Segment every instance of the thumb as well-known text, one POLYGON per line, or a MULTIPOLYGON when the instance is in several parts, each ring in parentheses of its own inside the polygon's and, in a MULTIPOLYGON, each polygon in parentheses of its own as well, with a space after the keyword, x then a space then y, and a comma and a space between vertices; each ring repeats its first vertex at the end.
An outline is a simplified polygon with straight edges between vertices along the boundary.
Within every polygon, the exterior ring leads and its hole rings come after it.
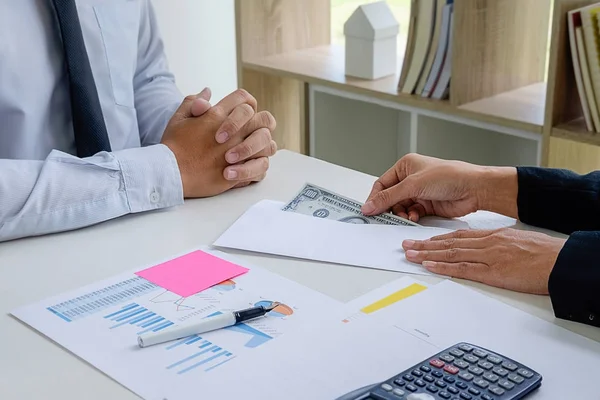
POLYGON ((211 96, 211 92, 209 88, 205 88, 203 91, 198 94, 194 95, 189 95, 185 97, 183 101, 174 114, 174 119, 181 120, 201 115, 207 111, 210 107, 209 101, 211 96), (195 112, 200 112, 196 115, 195 112))
POLYGON ((414 198, 415 188, 410 179, 408 178, 389 188, 376 193, 373 197, 364 204, 361 211, 366 215, 376 215, 387 211, 394 205, 404 200, 414 198))
POLYGON ((198 94, 197 99, 192 102, 191 107, 191 115, 194 117, 198 117, 202 115, 206 112, 211 108, 210 100, 212 95, 211 89, 207 87, 198 94))

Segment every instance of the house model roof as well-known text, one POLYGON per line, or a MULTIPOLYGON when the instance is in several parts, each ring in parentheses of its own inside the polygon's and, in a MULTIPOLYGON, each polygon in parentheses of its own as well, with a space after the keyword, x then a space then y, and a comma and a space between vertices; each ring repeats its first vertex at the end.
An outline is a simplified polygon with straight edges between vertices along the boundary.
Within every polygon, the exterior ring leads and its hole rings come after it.
POLYGON ((384 0, 372 3, 366 4, 359 6, 346 22, 344 25, 344 33, 346 36, 371 40, 384 38, 397 35, 399 31, 399 25, 387 3, 384 0))

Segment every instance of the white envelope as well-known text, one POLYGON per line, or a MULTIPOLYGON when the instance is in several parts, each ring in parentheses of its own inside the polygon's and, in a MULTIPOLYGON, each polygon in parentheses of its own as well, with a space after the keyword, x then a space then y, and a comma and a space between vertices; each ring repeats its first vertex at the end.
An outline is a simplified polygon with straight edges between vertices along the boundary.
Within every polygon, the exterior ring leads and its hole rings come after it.
POLYGON ((427 227, 353 224, 318 218, 281 210, 285 203, 267 200, 263 200, 255 204, 247 211, 225 232, 212 244, 217 247, 229 248, 311 260, 424 275, 431 275, 426 269, 419 265, 407 261, 402 248, 402 241, 406 239, 423 240, 452 231, 447 229, 427 227))

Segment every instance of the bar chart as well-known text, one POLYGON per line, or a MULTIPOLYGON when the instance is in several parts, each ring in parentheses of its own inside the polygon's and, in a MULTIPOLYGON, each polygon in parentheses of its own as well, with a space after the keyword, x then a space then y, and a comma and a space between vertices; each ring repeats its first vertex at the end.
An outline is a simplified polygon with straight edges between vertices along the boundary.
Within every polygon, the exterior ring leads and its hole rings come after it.
MULTIPOLYGON (((194 370, 201 369, 206 373, 235 358, 232 353, 213 343, 197 335, 194 335, 181 339, 173 344, 167 346, 166 350, 172 351, 189 346, 194 346, 194 353, 179 360, 167 366, 166 369, 175 371, 179 375, 187 373, 194 370)), ((186 353, 190 350, 186 349, 186 353)))
POLYGON ((104 316, 104 319, 110 320, 112 323, 108 329, 113 329, 128 325, 131 326, 136 326, 139 330, 136 335, 143 334, 152 331, 157 332, 174 324, 173 322, 136 303, 131 303, 120 308, 119 310, 104 316))
POLYGON ((69 322, 83 318, 119 304, 141 296, 158 289, 158 286, 140 277, 134 277, 100 289, 54 305, 46 309, 63 320, 69 322))

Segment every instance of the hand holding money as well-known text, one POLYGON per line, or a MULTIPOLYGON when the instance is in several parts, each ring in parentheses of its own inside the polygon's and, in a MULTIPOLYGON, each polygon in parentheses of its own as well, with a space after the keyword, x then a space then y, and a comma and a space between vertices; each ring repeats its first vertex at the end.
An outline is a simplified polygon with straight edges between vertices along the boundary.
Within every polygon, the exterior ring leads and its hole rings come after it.
POLYGON ((362 204, 358 202, 314 185, 310 184, 306 184, 304 188, 297 194, 295 198, 286 205, 282 210, 308 215, 315 217, 336 220, 342 222, 358 224, 376 224, 417 226, 419 225, 413 222, 388 213, 384 214, 368 216, 364 215, 361 211, 362 204))
POLYGON ((368 215, 376 215, 390 209, 397 215, 416 221, 425 216, 436 216, 448 218, 461 217, 479 210, 490 211, 517 218, 517 200, 518 184, 516 167, 484 167, 463 162, 443 160, 416 154, 410 154, 403 157, 391 168, 376 181, 366 203, 361 210, 368 215))

